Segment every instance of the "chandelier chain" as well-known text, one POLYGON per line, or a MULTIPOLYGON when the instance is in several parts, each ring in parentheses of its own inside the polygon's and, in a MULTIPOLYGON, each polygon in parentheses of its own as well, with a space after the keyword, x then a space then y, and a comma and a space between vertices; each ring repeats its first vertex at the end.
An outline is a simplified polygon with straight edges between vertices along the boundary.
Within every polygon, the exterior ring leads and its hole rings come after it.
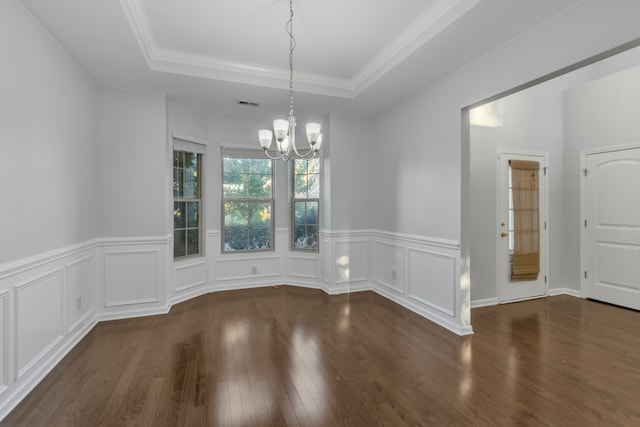
POLYGON ((290 0, 290 17, 286 25, 286 30, 289 36, 290 46, 289 53, 290 77, 289 84, 290 106, 290 110, 289 115, 292 116, 294 115, 293 90, 293 52, 296 46, 296 41, 293 35, 293 19, 294 15, 293 8, 293 0, 290 0))

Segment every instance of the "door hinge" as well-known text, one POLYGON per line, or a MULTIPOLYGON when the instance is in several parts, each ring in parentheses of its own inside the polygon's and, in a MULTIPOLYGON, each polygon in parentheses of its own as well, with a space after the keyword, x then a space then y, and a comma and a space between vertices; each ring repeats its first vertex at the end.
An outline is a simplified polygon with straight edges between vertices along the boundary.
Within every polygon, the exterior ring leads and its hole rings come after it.
POLYGON ((548 175, 547 174, 547 167, 544 167, 543 170, 544 176, 548 175))
POLYGON ((544 230, 547 230, 547 223, 545 220, 544 225, 544 230))
POLYGON ((584 278, 587 279, 587 271, 585 271, 584 274, 584 278))
POLYGON ((547 278, 546 274, 544 278, 545 284, 547 283, 547 278))
POLYGON ((585 178, 587 175, 587 169, 586 168, 584 169, 583 170, 585 178))
POLYGON ((587 228, 587 221, 585 218, 584 223, 584 227, 587 228))

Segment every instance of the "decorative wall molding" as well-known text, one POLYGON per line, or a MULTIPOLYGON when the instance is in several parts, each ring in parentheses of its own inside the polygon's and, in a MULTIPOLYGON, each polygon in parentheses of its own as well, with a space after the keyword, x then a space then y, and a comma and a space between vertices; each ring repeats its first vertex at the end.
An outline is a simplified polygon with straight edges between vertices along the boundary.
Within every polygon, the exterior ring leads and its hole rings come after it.
POLYGON ((222 256, 214 261, 215 262, 216 282, 259 279, 280 277, 280 257, 277 255, 266 255, 262 254, 254 256, 239 257, 230 255, 222 256), (273 264, 276 264, 277 268, 273 269, 273 264), (254 267, 256 268, 255 273, 252 273, 254 267))
POLYGON ((401 293, 406 293, 405 267, 406 263, 406 246, 396 243, 392 243, 382 240, 378 240, 374 237, 372 242, 371 267, 372 270, 371 275, 372 281, 389 289, 389 290, 401 293), (384 262, 392 259, 393 262, 384 262))
POLYGON ((137 250, 111 250, 104 253, 104 307, 112 307, 152 303, 159 302, 158 278, 159 260, 159 250, 155 249, 137 250))
POLYGON ((417 235, 410 234, 386 232, 387 231, 369 230, 370 234, 375 238, 383 239, 384 238, 389 239, 393 241, 402 242, 406 244, 412 244, 425 245, 433 247, 437 247, 454 251, 460 251, 460 243, 454 240, 437 238, 417 235))
POLYGON ((178 292, 189 290, 198 287, 207 285, 207 259, 203 257, 196 259, 182 262, 175 262, 174 275, 175 273, 174 282, 175 286, 173 291, 178 292))
POLYGON ((14 329, 15 344, 14 351, 14 372, 15 378, 19 379, 46 356, 63 338, 64 333, 62 309, 63 305, 64 268, 60 267, 15 286, 14 303, 15 310, 14 329), (32 315, 37 312, 37 316, 32 315))
POLYGON ((0 265, 0 281, 21 273, 52 263, 95 248, 98 239, 93 240, 56 249, 34 256, 0 265))
POLYGON ((456 280, 455 256, 443 254, 431 251, 408 248, 408 285, 407 296, 420 303, 440 311, 448 316, 455 317, 455 310, 456 304, 454 287, 456 280))
POLYGON ((312 280, 319 280, 318 273, 318 268, 319 256, 306 256, 293 254, 288 257, 289 261, 289 270, 288 275, 289 277, 312 280))

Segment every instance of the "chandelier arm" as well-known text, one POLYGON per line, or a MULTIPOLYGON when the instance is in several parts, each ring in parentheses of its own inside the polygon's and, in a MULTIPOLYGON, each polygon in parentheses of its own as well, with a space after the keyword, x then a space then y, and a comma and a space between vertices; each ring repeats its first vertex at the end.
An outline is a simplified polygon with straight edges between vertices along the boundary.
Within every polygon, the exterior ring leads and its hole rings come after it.
POLYGON ((313 149, 315 148, 310 148, 305 152, 307 153, 300 154, 300 153, 295 146, 293 146, 293 150, 297 156, 298 158, 303 159, 312 158, 316 154, 318 150, 313 149))
POLYGON ((278 156, 271 156, 268 151, 267 149, 263 149, 266 156, 270 159, 275 160, 279 160, 284 158, 284 153, 278 156))

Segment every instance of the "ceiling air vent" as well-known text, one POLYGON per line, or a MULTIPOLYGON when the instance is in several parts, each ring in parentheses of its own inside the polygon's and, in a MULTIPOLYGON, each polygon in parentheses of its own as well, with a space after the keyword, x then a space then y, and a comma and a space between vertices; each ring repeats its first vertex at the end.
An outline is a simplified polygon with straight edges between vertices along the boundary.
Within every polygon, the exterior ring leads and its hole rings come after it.
POLYGON ((256 102, 249 101, 243 100, 238 100, 237 103, 238 105, 245 106, 253 107, 257 107, 260 105, 256 102))

